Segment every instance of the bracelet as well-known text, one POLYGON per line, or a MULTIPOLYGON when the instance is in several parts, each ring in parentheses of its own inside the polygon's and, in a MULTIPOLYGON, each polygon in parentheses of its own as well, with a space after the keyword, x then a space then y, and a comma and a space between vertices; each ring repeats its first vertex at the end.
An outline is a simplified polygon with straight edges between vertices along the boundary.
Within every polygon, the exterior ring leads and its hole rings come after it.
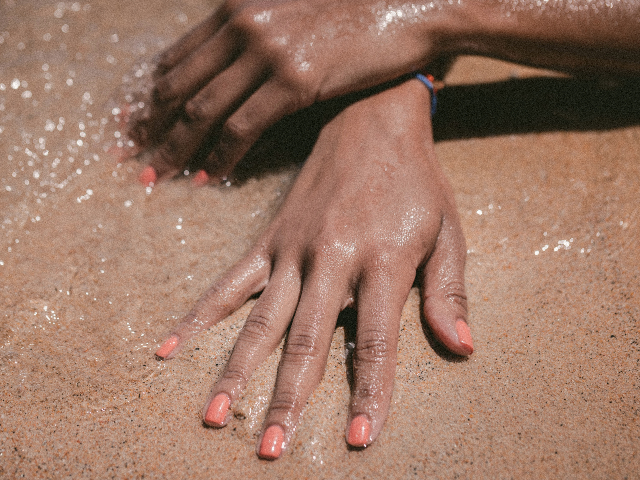
POLYGON ((436 112, 437 102, 436 90, 433 84, 434 78, 432 75, 428 74, 426 76, 420 73, 415 73, 415 78, 422 82, 430 92, 431 100, 431 113, 432 117, 436 112))

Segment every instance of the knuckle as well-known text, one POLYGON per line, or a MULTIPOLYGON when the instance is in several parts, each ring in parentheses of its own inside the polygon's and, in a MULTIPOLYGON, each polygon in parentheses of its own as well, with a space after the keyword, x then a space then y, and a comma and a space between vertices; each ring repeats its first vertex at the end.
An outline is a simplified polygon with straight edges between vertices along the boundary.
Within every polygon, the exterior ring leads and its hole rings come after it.
POLYGON ((354 241, 342 233, 339 229, 334 227, 336 223, 330 220, 325 222, 321 230, 314 238, 310 245, 310 251, 314 259, 321 260, 331 258, 343 258, 349 255, 356 247, 354 241))
POLYGON ((235 12, 239 10, 246 1, 247 0, 225 0, 220 8, 222 13, 227 16, 231 15, 235 12))
POLYGON ((153 97, 161 102, 165 102, 169 100, 173 99, 177 97, 177 93, 174 82, 172 81, 170 76, 164 76, 156 81, 153 91, 153 97))
POLYGON ((279 412, 286 413, 293 411, 298 403, 298 397, 295 390, 285 389, 280 388, 277 392, 271 402, 269 409, 270 413, 275 413, 279 412))
POLYGON ((289 337, 285 350, 283 353, 283 362, 294 364, 303 364, 309 361, 320 357, 320 347, 319 347, 316 335, 312 332, 300 333, 289 337))
POLYGON ((307 249, 305 259, 305 266, 308 270, 325 278, 330 279, 334 282, 343 277, 344 273, 355 264, 359 251, 357 242, 335 231, 333 235, 329 234, 329 229, 314 238, 307 249))
POLYGON ((235 30, 241 32, 246 35, 254 35, 263 29, 263 22, 261 14, 266 13, 264 9, 256 6, 246 5, 246 2, 242 1, 237 1, 231 2, 230 9, 228 10, 231 15, 229 22, 230 26, 235 30))
POLYGON ((234 149, 239 148, 251 143, 254 133, 250 124, 246 120, 228 119, 223 126, 220 138, 220 149, 223 154, 232 152, 234 149))
POLYGON ((467 310, 467 297, 464 282, 457 280, 453 280, 445 283, 432 290, 426 292, 426 300, 430 302, 436 301, 437 302, 443 302, 457 306, 461 308, 466 312, 467 310))
POLYGON ((389 345, 383 335, 378 332, 371 331, 363 334, 356 344, 355 353, 357 362, 366 363, 379 363, 385 360, 389 357, 390 351, 389 345))
POLYGON ((223 375, 223 380, 229 381, 237 384, 242 385, 247 383, 249 379, 248 369, 243 366, 231 363, 229 363, 226 368, 223 375))
POLYGON ((390 250, 392 250, 388 247, 383 245, 372 245, 368 250, 371 257, 372 268, 378 273, 386 274, 390 274, 396 267, 398 263, 397 259, 390 250))
POLYGON ((229 301, 229 292, 227 288, 223 278, 215 283, 208 289, 204 295, 198 302, 197 306, 202 309, 209 309, 213 305, 222 305, 229 301))
POLYGON ((281 46, 273 43, 265 47, 268 56, 274 64, 274 80, 279 90, 285 93, 283 100, 283 107, 287 113, 291 113, 314 104, 317 99, 316 77, 314 73, 307 70, 301 69, 300 64, 305 62, 296 61, 295 55, 292 56, 290 52, 286 51, 283 52, 281 46))
POLYGON ((378 387, 376 383, 363 382, 359 382, 355 389, 354 388, 353 399, 354 403, 359 403, 358 401, 366 400, 376 398, 380 395, 380 387, 378 387))
POLYGON ((263 310, 259 312, 252 312, 248 318, 240 334, 240 338, 244 340, 251 341, 255 343, 260 343, 270 336, 273 331, 273 325, 272 316, 263 310))
POLYGON ((314 77, 312 73, 307 70, 301 70, 298 65, 293 65, 293 67, 285 70, 286 74, 285 83, 290 94, 289 99, 291 108, 295 110, 301 109, 311 105, 316 101, 317 97, 316 93, 317 89, 314 88, 314 77))
POLYGON ((463 307, 466 311, 467 305, 467 298, 464 283, 459 281, 454 281, 446 284, 443 290, 443 297, 449 301, 456 303, 463 307))
POLYGON ((185 104, 184 109, 186 115, 188 119, 192 122, 201 122, 207 120, 209 115, 208 114, 207 102, 197 98, 195 98, 190 100, 185 104))

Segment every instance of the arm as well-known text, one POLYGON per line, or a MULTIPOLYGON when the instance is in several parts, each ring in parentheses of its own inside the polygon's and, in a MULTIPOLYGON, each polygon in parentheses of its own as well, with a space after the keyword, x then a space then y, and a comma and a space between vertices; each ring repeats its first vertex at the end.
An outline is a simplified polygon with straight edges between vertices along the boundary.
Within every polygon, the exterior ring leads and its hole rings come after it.
POLYGON ((640 0, 548 0, 540 2, 536 0, 512 0, 508 1, 492 0, 463 1, 461 8, 467 10, 465 14, 477 19, 475 23, 459 40, 455 48, 456 53, 468 53, 495 57, 515 62, 576 73, 606 73, 616 75, 640 75, 640 0))
POLYGON ((132 122, 129 135, 141 146, 157 145, 150 168, 161 177, 175 174, 198 154, 210 175, 225 177, 262 133, 282 117, 317 102, 377 85, 419 69, 443 54, 467 53, 494 56, 512 61, 576 72, 596 72, 640 74, 640 0, 438 0, 416 3, 327 0, 256 0, 228 0, 218 11, 166 52, 160 61, 153 99, 148 110, 132 122), (206 139, 209 151, 201 151, 206 139))

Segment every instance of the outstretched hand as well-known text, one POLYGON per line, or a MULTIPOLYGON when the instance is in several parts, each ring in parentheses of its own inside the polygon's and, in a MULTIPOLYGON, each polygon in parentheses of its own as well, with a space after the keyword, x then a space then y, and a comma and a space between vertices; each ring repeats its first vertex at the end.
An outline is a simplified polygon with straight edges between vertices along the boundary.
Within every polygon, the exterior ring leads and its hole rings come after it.
POLYGON ((377 85, 418 69, 433 57, 437 35, 425 35, 425 25, 436 25, 441 15, 434 3, 419 5, 385 5, 376 0, 343 1, 332 0, 226 0, 220 9, 163 54, 158 66, 152 100, 146 109, 132 120, 129 136, 142 148, 157 146, 150 165, 154 170, 149 179, 172 176, 192 162, 215 178, 224 178, 265 130, 283 117, 316 102, 377 85))
POLYGON ((379 435, 388 412, 393 386, 401 311, 416 277, 421 285, 425 317, 435 336, 451 351, 462 356, 472 354, 473 346, 467 322, 464 283, 465 244, 452 192, 434 156, 429 111, 429 92, 415 79, 355 103, 341 112, 323 128, 313 151, 280 210, 251 252, 212 286, 157 351, 159 358, 170 359, 195 335, 224 319, 253 295, 262 291, 238 338, 226 368, 213 387, 204 410, 204 421, 213 427, 226 425, 230 405, 238 399, 254 371, 287 336, 275 387, 257 448, 260 458, 277 459, 290 441, 308 397, 322 378, 339 311, 353 304, 357 309, 357 330, 354 354, 354 384, 345 439, 353 446, 366 446, 379 435))

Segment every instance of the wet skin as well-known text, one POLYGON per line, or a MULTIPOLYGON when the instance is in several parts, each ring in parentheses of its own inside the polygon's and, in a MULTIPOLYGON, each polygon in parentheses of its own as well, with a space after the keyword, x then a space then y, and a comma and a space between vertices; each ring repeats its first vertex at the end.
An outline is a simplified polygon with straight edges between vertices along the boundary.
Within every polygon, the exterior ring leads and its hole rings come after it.
POLYGON ((165 53, 160 61, 152 103, 131 123, 130 135, 140 147, 158 146, 149 171, 142 177, 147 181, 174 175, 196 157, 209 175, 219 178, 230 174, 236 164, 265 130, 283 116, 322 100, 374 86, 419 69, 440 56, 461 53, 479 54, 573 72, 599 72, 640 74, 640 0, 571 0, 540 2, 536 0, 439 0, 413 3, 373 0, 344 1, 340 0, 226 0, 220 9, 165 53))
POLYGON ((386 417, 393 387, 400 314, 416 276, 421 286, 425 317, 435 336, 454 354, 471 355, 473 346, 467 323, 464 284, 465 243, 451 189, 435 158, 432 141, 428 91, 418 80, 411 80, 348 106, 323 128, 313 150, 276 217, 247 256, 216 282, 172 333, 156 353, 162 358, 173 358, 190 338, 220 321, 243 304, 250 296, 262 291, 240 334, 225 369, 213 388, 203 414, 204 421, 213 426, 225 425, 229 407, 238 399, 255 369, 287 336, 275 387, 256 452, 263 458, 277 458, 290 441, 307 399, 322 378, 339 312, 350 305, 357 309, 357 331, 354 354, 354 384, 346 433, 347 442, 357 447, 369 444, 379 435, 386 417))
MULTIPOLYGON (((255 293, 262 292, 239 337, 223 376, 215 385, 203 412, 204 421, 213 426, 224 426, 229 408, 241 393, 251 373, 288 332, 275 390, 256 452, 263 458, 277 459, 290 440, 306 400, 322 376, 331 337, 339 311, 352 304, 358 308, 358 329, 354 364, 355 383, 346 435, 348 443, 362 447, 377 438, 387 414, 392 388, 400 311, 416 274, 421 282, 426 318, 436 337, 453 352, 464 356, 474 351, 466 319, 463 273, 465 248, 452 194, 434 158, 427 94, 423 86, 412 81, 353 104, 326 126, 283 207, 251 253, 223 277, 207 293, 156 353, 162 358, 172 358, 191 337, 226 317, 255 293)), ((442 54, 475 53, 574 72, 640 73, 640 1, 570 0, 537 4, 537 0, 438 2, 408 4, 367 1, 359 2, 232 0, 168 51, 160 61, 152 103, 131 123, 130 134, 139 147, 156 147, 154 158, 142 178, 149 183, 174 174, 198 156, 204 170, 216 178, 227 175, 261 133, 282 117, 315 102, 376 85, 415 70, 442 54)))

